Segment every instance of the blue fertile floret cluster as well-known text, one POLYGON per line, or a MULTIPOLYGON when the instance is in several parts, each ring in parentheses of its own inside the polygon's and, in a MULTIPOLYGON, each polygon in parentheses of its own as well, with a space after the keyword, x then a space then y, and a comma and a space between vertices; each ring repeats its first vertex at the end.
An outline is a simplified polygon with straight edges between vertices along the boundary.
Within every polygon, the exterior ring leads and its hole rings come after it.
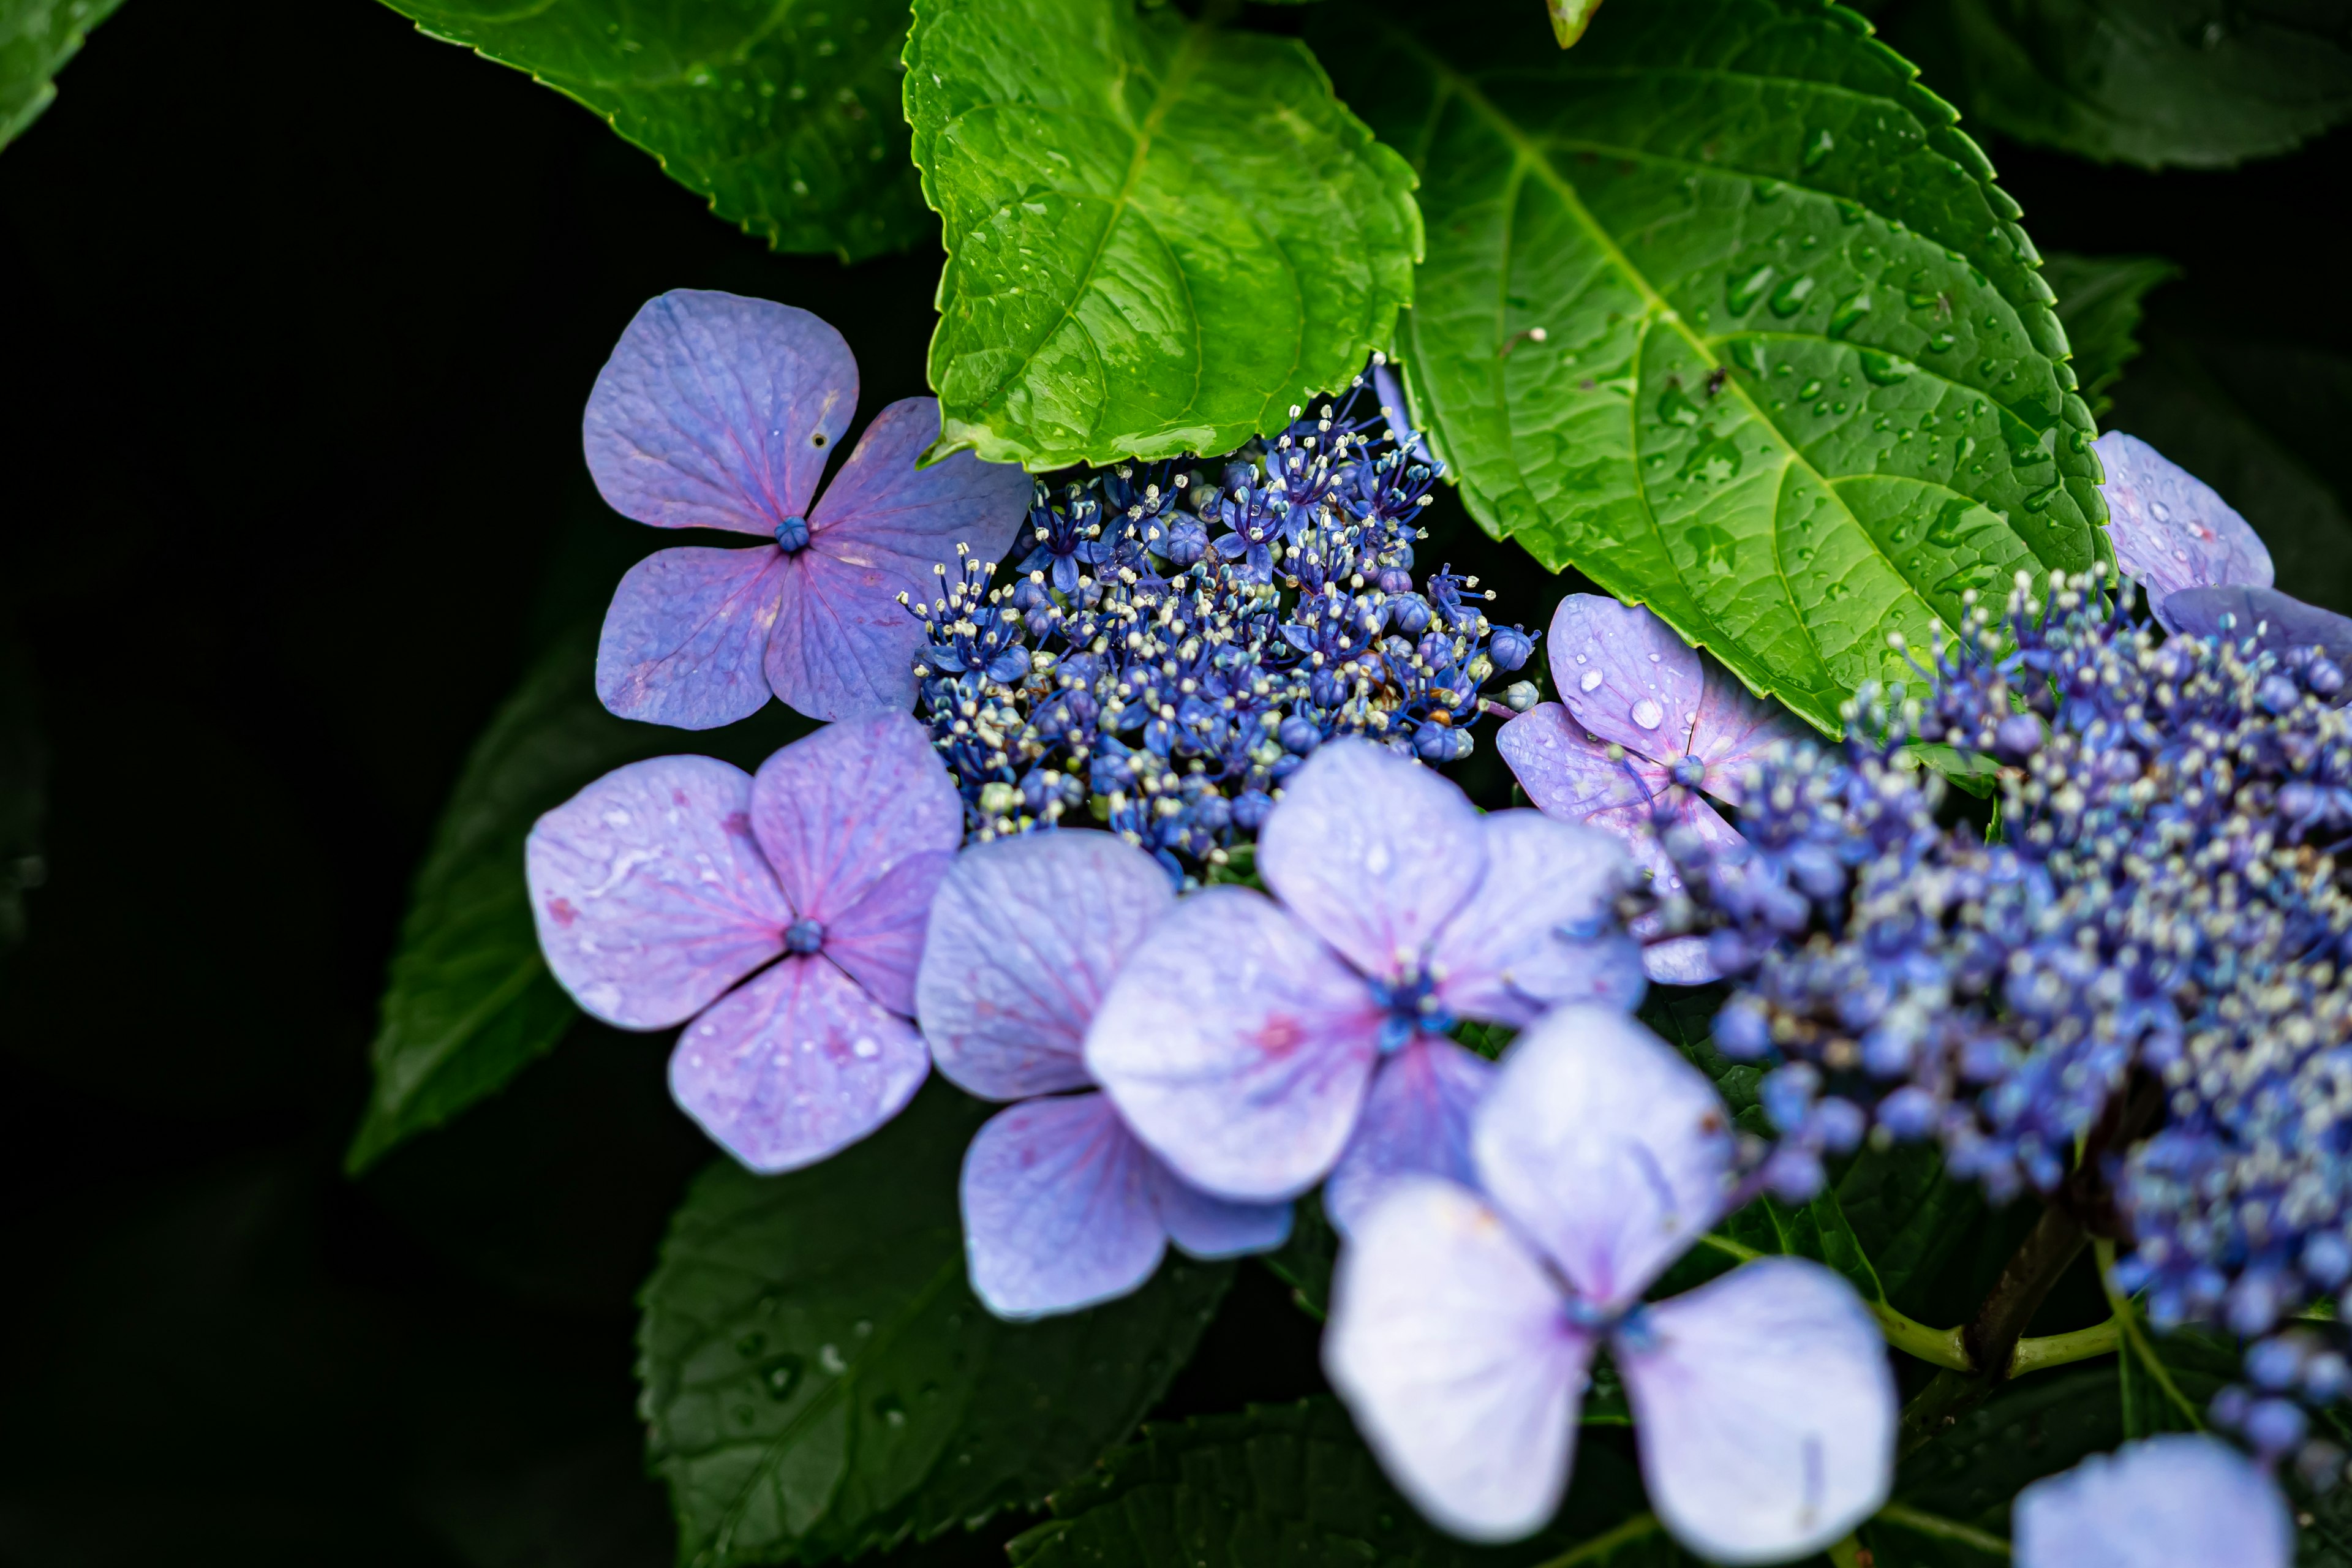
MULTIPOLYGON (((909 604, 930 635, 918 663, 920 710, 962 791, 971 837, 982 840, 1050 825, 1081 808, 1155 855, 1176 879, 1223 860, 1227 847, 1263 821, 1277 784, 1328 738, 1363 734, 1433 763, 1467 756, 1490 679, 1522 667, 1534 651, 1530 634, 1487 623, 1476 579, 1440 571, 1417 583, 1412 573, 1419 519, 1441 471, 1379 417, 1356 421, 1328 405, 1295 421, 1262 452, 1238 454, 1212 477, 1174 463, 1093 472, 1039 489, 1013 581, 996 583, 993 564, 966 558, 929 604, 909 604)), ((1504 697, 1518 709, 1534 702, 1534 687, 1517 683, 1504 697)))

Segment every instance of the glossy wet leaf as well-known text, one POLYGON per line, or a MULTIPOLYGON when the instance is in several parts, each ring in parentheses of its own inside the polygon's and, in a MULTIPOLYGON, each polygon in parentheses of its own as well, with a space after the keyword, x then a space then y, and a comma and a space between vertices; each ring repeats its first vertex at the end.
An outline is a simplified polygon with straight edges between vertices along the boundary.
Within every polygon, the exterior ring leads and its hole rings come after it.
POLYGON ((1337 1401, 1321 1398, 1150 1427, 1139 1440, 1108 1456, 1097 1472, 1053 1498, 1054 1519, 1014 1539, 1008 1551, 1014 1568, 1065 1568, 1108 1563, 1128 1568, 1441 1568, 1542 1563, 1616 1531, 1620 1539, 1573 1561, 1622 1567, 1689 1563, 1644 1517, 1625 1528, 1643 1505, 1632 1462, 1605 1440, 1588 1431, 1580 1447, 1575 1485, 1558 1521, 1533 1540, 1507 1548, 1476 1548, 1454 1540, 1424 1522, 1388 1483, 1337 1401))
POLYGON ((1897 45, 1912 52, 1970 118, 2022 142, 2052 146, 2102 162, 2211 168, 2281 153, 2352 115, 2352 37, 2346 35, 2342 8, 2326 0, 2240 5, 2222 0, 1930 0, 1890 16, 1897 45))
POLYGON ((579 1014, 541 957, 523 874, 523 843, 535 818, 614 767, 646 757, 690 750, 717 754, 748 768, 807 726, 778 706, 719 735, 689 738, 674 730, 621 720, 606 710, 593 689, 594 633, 584 629, 560 638, 536 664, 476 742, 417 874, 394 955, 371 1055, 375 1075, 370 1103, 346 1159, 349 1170, 362 1171, 405 1138, 440 1123, 498 1089, 560 1041, 579 1014))
MULTIPOLYGON (((1930 1142, 1876 1149, 1865 1146, 1838 1176, 1833 1192, 1857 1242, 1871 1260, 1886 1300, 1912 1316, 1927 1310, 1917 1290, 1942 1267, 1984 1207, 1980 1187, 1947 1175, 1939 1148, 1930 1142)), ((1963 1302, 1939 1321, 1948 1321, 1969 1305, 1963 1302)))
POLYGON ((81 48, 88 31, 115 11, 121 0, 0 0, 0 147, 5 147, 39 117, 58 94, 53 79, 81 48))
POLYGON ((1422 243, 1410 170, 1339 103, 1316 58, 1297 41, 1190 23, 1172 7, 1139 8, 1129 0, 923 0, 908 47, 906 102, 926 197, 941 216, 949 252, 929 369, 944 413, 941 447, 1043 469, 1080 461, 1227 450, 1285 423, 1290 406, 1348 385, 1374 349, 1388 347, 1422 243))
POLYGON ((2179 275, 2179 268, 2168 261, 2150 257, 2093 257, 2060 253, 2047 258, 2043 275, 2058 296, 2056 309, 2074 352, 2073 368, 2094 415, 2104 418, 2113 401, 2107 394, 2141 347, 2136 336, 2142 317, 2142 300, 2150 289, 2179 275))
POLYGON ((908 162, 908 134, 899 109, 899 53, 909 20, 906 0, 835 0, 821 7, 778 6, 770 0, 696 0, 696 4, 642 6, 621 0, 551 0, 520 7, 493 0, 386 0, 425 32, 523 71, 590 109, 629 142, 653 154, 671 176, 709 200, 713 212, 783 251, 835 253, 846 261, 904 247, 933 231, 908 162))
POLYGON ((653 1468, 668 1483, 680 1530, 680 1562, 691 1565, 815 1562, 978 1521, 1000 1508, 1037 1504, 1129 1434, 1188 1356, 1231 1278, 1231 1268, 1172 1257, 1137 1295, 1084 1312, 1014 1325, 989 1316, 967 1286, 956 1177, 970 1137, 992 1110, 935 1079, 897 1121, 830 1162, 782 1176, 758 1178, 729 1161, 712 1164, 687 1196, 642 1296, 639 1368, 653 1468))
POLYGON ((1530 8, 1509 4, 1475 16, 1403 6, 1317 35, 1342 89, 1420 171, 1429 250, 1401 337, 1412 398, 1484 528, 1519 541, 1549 568, 1575 566, 1622 598, 1647 603, 1679 631, 1826 729, 1858 681, 1909 674, 1885 646, 1892 630, 1924 644, 1935 621, 1957 622, 1965 592, 2004 592, 2017 569, 2086 568, 2103 544, 2090 426, 2032 249, 1980 151, 1855 14, 1810 0, 1660 0, 1602 10, 1573 51, 1554 50, 1530 8))

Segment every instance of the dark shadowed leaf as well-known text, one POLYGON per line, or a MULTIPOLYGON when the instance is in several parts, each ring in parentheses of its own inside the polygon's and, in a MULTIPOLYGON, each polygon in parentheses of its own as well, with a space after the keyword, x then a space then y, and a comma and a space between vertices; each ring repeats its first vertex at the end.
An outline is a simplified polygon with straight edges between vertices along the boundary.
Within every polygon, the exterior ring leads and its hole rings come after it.
POLYGON ((5 147, 37 118, 57 97, 53 79, 82 47, 87 32, 116 10, 121 0, 0 0, 0 147, 5 147))
POLYGON ((895 1123, 842 1155, 803 1172, 762 1179, 724 1161, 704 1173, 676 1215, 658 1266, 643 1294, 639 1372, 653 1466, 668 1483, 679 1523, 681 1562, 700 1567, 828 1559, 1042 1501, 1128 1435, 1186 1359, 1231 1279, 1232 1266, 1171 1258, 1141 1292, 1098 1309, 1020 1325, 987 1314, 967 1286, 956 1177, 971 1135, 992 1110, 934 1080, 895 1123))
POLYGON ((2179 268, 2161 258, 2143 257, 2092 257, 2057 253, 2047 259, 2043 275, 2058 296, 2056 309, 2074 353, 2073 367, 2094 415, 2103 418, 2113 402, 2107 393, 2141 348, 2135 336, 2141 321, 2143 296, 2152 288, 2179 275, 2179 268))

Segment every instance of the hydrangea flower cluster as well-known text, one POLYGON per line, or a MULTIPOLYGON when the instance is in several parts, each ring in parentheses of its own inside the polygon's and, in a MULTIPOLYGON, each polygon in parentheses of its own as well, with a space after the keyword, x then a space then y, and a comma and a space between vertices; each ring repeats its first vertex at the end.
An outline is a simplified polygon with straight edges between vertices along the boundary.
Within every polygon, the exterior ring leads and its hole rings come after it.
MULTIPOLYGON (((914 663, 924 716, 963 794, 971 833, 982 840, 1054 825, 1080 809, 1155 856, 1180 880, 1260 826, 1282 782, 1328 739, 1361 735, 1432 763, 1467 756, 1481 710, 1506 710, 1481 694, 1496 673, 1518 670, 1533 652, 1531 636, 1487 622, 1476 580, 1446 571, 1413 577, 1418 521, 1441 471, 1382 418, 1351 419, 1349 400, 1303 413, 1263 451, 1238 456, 1213 477, 1181 465, 1124 466, 1038 489, 1013 580, 997 582, 992 556, 965 552, 928 599, 907 599, 929 638, 914 663)), ((1531 706, 1534 688, 1520 683, 1505 700, 1531 706)))

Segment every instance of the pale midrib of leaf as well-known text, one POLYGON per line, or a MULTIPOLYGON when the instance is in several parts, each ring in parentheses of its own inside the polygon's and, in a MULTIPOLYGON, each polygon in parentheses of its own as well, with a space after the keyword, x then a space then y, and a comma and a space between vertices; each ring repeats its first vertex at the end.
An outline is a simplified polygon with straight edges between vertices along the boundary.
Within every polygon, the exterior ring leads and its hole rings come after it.
POLYGON ((420 1096, 447 1066, 460 1047, 547 971, 543 956, 535 951, 528 960, 517 965, 509 978, 453 1023, 425 1047, 426 1057, 423 1068, 403 1085, 395 1101, 385 1109, 402 1110, 420 1096))

